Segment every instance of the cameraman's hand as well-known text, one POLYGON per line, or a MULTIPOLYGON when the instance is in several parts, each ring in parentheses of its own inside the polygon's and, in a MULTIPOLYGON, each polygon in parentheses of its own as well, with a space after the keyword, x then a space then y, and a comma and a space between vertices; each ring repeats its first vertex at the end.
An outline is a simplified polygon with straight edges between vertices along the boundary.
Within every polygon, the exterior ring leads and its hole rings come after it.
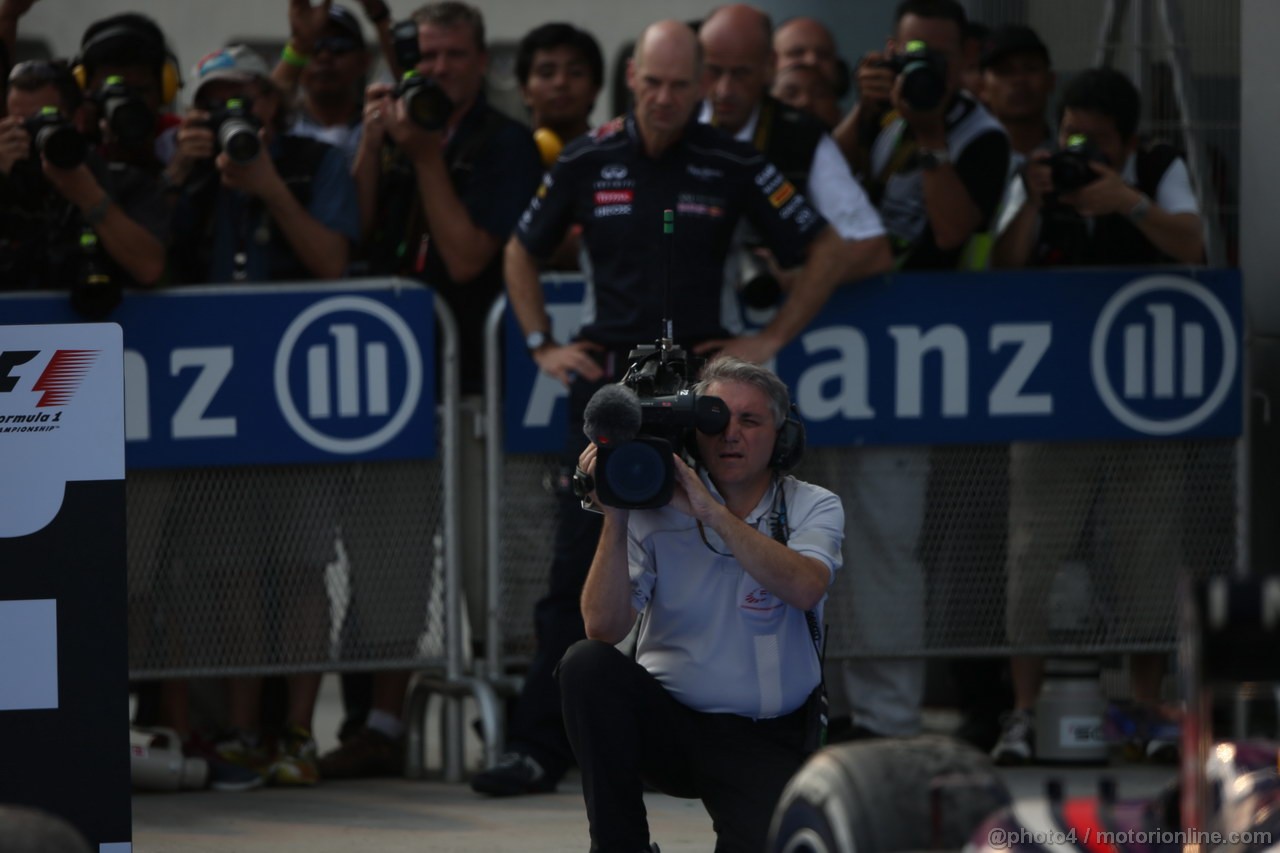
POLYGON ((1092 217, 1115 213, 1127 214, 1139 202, 1141 195, 1137 190, 1127 185, 1119 173, 1104 164, 1090 160, 1089 165, 1099 177, 1091 183, 1071 193, 1061 196, 1062 200, 1072 206, 1082 215, 1092 217))
POLYGON ((315 52, 315 45, 322 36, 329 19, 329 11, 332 0, 324 0, 318 5, 313 6, 310 0, 289 0, 288 17, 290 28, 290 40, 295 50, 309 56, 315 52))
MULTIPOLYGON (((594 484, 598 450, 597 446, 593 443, 589 443, 580 455, 577 465, 578 471, 588 476, 594 484)), ((597 489, 593 488, 584 500, 584 506, 589 506, 605 515, 625 519, 629 515, 627 510, 602 504, 598 496, 597 489)))
POLYGON ((363 128, 361 140, 362 147, 365 143, 381 148, 389 129, 389 125, 394 116, 394 87, 386 83, 375 83, 366 88, 363 111, 363 128))
POLYGON ((1037 149, 1030 154, 1022 169, 1022 177, 1027 196, 1027 203, 1035 209, 1040 210, 1043 206, 1045 197, 1053 192, 1052 174, 1050 164, 1051 152, 1045 149, 1037 149))
POLYGON ((104 191, 88 167, 82 163, 70 169, 57 168, 45 158, 42 162, 43 171, 51 186, 65 199, 83 210, 87 210, 101 201, 104 195, 104 191))
POLYGON ((679 455, 673 453, 675 481, 671 502, 671 506, 683 513, 704 523, 709 523, 716 512, 724 509, 724 505, 713 497, 695 470, 688 465, 679 455))
POLYGON ((175 138, 176 144, 175 153, 166 171, 171 186, 180 186, 184 184, 197 164, 213 157, 215 148, 214 133, 208 125, 210 117, 208 111, 192 108, 186 113, 177 129, 175 138))
POLYGON ((555 378, 568 387, 576 376, 591 382, 603 377, 603 369, 588 353, 603 349, 597 344, 581 340, 562 345, 549 345, 532 352, 531 356, 541 371, 555 378))
POLYGON ((949 101, 944 97, 934 108, 927 110, 918 110, 911 107, 902 96, 904 77, 898 76, 894 82, 891 93, 892 104, 915 134, 917 141, 921 146, 929 148, 946 148, 945 110, 949 101))
POLYGON ((866 54, 861 60, 857 68, 855 78, 860 101, 879 102, 882 107, 887 107, 890 102, 896 76, 893 70, 885 66, 887 54, 877 51, 873 51, 866 54))
POLYGON ((404 101, 398 98, 394 100, 388 128, 390 137, 412 162, 416 163, 433 158, 442 158, 445 145, 445 130, 425 130, 414 122, 408 115, 404 101))
POLYGON ((709 340, 695 346, 692 351, 699 356, 710 357, 714 355, 730 355, 755 364, 764 364, 774 357, 781 347, 762 334, 754 334, 725 339, 709 340))
POLYGON ((22 120, 11 116, 0 119, 0 174, 9 175, 15 163, 28 158, 30 154, 31 140, 23 125, 22 120))
POLYGON ((269 202, 283 193, 287 194, 289 190, 280 176, 269 153, 266 129, 262 127, 258 133, 262 141, 259 153, 252 161, 241 163, 232 160, 225 151, 217 156, 215 163, 221 174, 221 182, 223 186, 250 194, 269 202))

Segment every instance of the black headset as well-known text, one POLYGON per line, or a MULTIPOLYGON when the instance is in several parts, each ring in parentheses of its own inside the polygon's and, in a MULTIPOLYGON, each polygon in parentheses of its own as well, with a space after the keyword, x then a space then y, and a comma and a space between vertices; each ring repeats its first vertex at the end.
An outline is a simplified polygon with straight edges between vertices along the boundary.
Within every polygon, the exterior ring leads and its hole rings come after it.
POLYGON ((85 60, 93 50, 115 39, 129 37, 149 42, 160 59, 161 100, 163 104, 170 104, 184 84, 177 59, 167 45, 162 32, 154 22, 136 13, 126 13, 96 22, 86 30, 78 55, 72 62, 71 72, 82 90, 87 91, 90 76, 85 60))
MULTIPOLYGON (((794 403, 792 403, 782 425, 777 429, 773 451, 769 461, 769 466, 779 473, 789 471, 798 465, 803 456, 805 445, 805 428, 794 403)), ((695 463, 702 464, 697 444, 696 429, 686 430, 684 445, 686 453, 695 463)))

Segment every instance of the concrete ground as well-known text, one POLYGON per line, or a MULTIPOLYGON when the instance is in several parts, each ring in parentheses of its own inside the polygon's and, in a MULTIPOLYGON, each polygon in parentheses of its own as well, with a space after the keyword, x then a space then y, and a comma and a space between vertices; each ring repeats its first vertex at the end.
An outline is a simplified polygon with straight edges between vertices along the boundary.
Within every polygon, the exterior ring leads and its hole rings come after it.
MULTIPOLYGON (((579 777, 572 773, 554 794, 497 800, 476 795, 464 784, 398 779, 325 782, 311 789, 264 789, 243 793, 189 792, 168 794, 142 793, 133 798, 135 853, 292 853, 408 853, 486 853, 588 850, 589 844, 579 777)), ((1149 797, 1174 777, 1173 767, 1128 766, 1107 768, 1020 768, 1001 771, 1016 799, 1039 799, 1049 778, 1062 779, 1068 796, 1095 794, 1099 776, 1104 773, 1116 779, 1120 798, 1149 797)), ((715 847, 710 821, 700 803, 651 793, 646 799, 653 837, 665 853, 705 853, 715 847)), ((322 749, 332 747, 341 712, 335 679, 326 679, 316 717, 316 733, 322 749)), ((469 743, 468 766, 478 765, 478 743, 469 743)), ((439 753, 434 742, 428 745, 428 764, 438 764, 439 753)))

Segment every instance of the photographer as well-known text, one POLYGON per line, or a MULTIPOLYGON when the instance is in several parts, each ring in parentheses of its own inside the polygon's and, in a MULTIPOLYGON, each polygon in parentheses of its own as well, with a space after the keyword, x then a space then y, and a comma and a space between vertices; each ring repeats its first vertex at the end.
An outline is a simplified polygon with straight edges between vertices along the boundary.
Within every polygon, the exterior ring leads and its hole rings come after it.
MULTIPOLYGON (((697 470, 676 459, 676 493, 662 509, 629 511, 603 505, 603 531, 583 589, 582 608, 587 637, 566 653, 558 674, 569 738, 581 768, 593 851, 650 850, 642 793, 645 783, 673 796, 700 798, 713 819, 719 851, 763 850, 770 820, 783 787, 808 756, 809 699, 820 683, 822 604, 841 561, 844 515, 839 499, 826 490, 785 475, 784 467, 799 460, 784 444, 794 440, 785 427, 789 403, 786 387, 771 370, 724 356, 707 364, 695 392, 722 398, 730 415, 728 426, 716 436, 695 431, 697 470), (614 647, 630 631, 639 613, 642 617, 634 661, 614 647)), ((595 473, 597 447, 585 448, 578 465, 588 476, 595 473)))
POLYGON ((164 273, 167 217, 158 180, 142 170, 124 164, 103 162, 74 128, 74 119, 82 106, 81 93, 66 66, 39 60, 17 64, 8 77, 7 117, 0 120, 0 283, 1 289, 71 288, 74 307, 91 316, 101 316, 117 304, 120 286, 157 284, 164 273))
POLYGON ((184 117, 177 134, 177 151, 168 168, 170 184, 178 189, 174 217, 173 265, 176 279, 183 282, 270 281, 341 277, 347 266, 351 242, 359 238, 353 186, 344 158, 337 149, 315 140, 285 134, 286 111, 264 60, 249 48, 239 44, 209 54, 193 69, 194 105, 184 117))
MULTIPOLYGON (((1181 466, 1170 464, 1167 447, 1158 442, 1129 442, 1122 454, 1098 444, 1047 445, 1025 441, 1011 447, 1007 632, 1012 646, 1042 646, 1050 641, 1046 604, 1057 568, 1089 542, 1089 553, 1107 557, 1106 565, 1127 573, 1110 604, 1117 622, 1134 642, 1154 641, 1162 631, 1161 616, 1174 608, 1172 582, 1185 558, 1180 547, 1180 505, 1185 489, 1181 466)), ((1202 225, 1185 163, 1168 145, 1139 145, 1136 132, 1140 111, 1140 93, 1121 72, 1101 67, 1080 73, 1065 88, 1059 110, 1058 153, 1033 152, 1010 196, 1018 212, 997 245, 996 261, 1011 266, 1089 265, 1128 266, 1204 262, 1202 225)), ((1132 654, 1128 660, 1133 714, 1108 713, 1108 725, 1123 721, 1122 730, 1146 760, 1164 760, 1177 756, 1178 726, 1161 707, 1165 654, 1132 654)), ((1014 705, 992 754, 998 764, 1021 764, 1035 759, 1035 707, 1044 679, 1044 657, 1019 654, 1012 659, 1014 705)))
MULTIPOLYGON (((760 363, 772 357, 814 317, 838 282, 843 268, 843 242, 784 177, 755 150, 691 119, 703 95, 697 36, 682 22, 662 21, 644 30, 628 69, 628 83, 636 97, 635 109, 566 147, 540 195, 533 199, 505 253, 508 295, 538 369, 569 386, 568 431, 563 461, 571 471, 584 445, 583 412, 590 397, 603 384, 621 378, 631 346, 657 338, 668 291, 675 314, 677 343, 703 353, 716 349, 760 363), (774 320, 758 335, 727 339, 719 319, 725 262, 736 224, 745 213, 784 263, 806 262, 774 320), (593 272, 589 301, 595 308, 576 341, 561 344, 553 340, 536 261, 551 254, 574 224, 580 225, 593 272), (674 212, 674 231, 668 242, 663 233, 664 209, 674 212)), ((583 513, 570 491, 561 488, 549 589, 535 610, 537 650, 509 728, 508 751, 499 765, 471 779, 473 789, 498 796, 552 790, 571 761, 552 672, 566 649, 584 635, 578 601, 599 531, 598 515, 583 513)))
POLYGON ((1000 266, 1095 265, 1182 263, 1198 264, 1204 261, 1203 227, 1185 163, 1169 145, 1140 145, 1137 133, 1141 95, 1123 74, 1111 68, 1089 69, 1073 79, 1064 92, 1058 114, 1058 155, 1042 149, 1032 154, 1010 196, 1009 207, 1018 211, 998 242, 992 259, 1000 266))

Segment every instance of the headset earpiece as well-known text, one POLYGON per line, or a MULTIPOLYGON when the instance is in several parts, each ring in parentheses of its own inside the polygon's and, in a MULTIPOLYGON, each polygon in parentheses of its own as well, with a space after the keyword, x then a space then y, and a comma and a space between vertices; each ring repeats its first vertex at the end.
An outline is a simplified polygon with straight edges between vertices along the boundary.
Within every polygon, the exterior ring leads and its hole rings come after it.
POLYGON ((178 93, 183 87, 184 83, 177 58, 172 52, 166 49, 166 58, 161 71, 161 96, 163 105, 169 105, 173 103, 178 93))
POLYGON ((805 443, 805 428, 793 403, 785 420, 777 432, 774 449, 769 466, 780 472, 788 471, 798 465, 803 455, 805 443))

